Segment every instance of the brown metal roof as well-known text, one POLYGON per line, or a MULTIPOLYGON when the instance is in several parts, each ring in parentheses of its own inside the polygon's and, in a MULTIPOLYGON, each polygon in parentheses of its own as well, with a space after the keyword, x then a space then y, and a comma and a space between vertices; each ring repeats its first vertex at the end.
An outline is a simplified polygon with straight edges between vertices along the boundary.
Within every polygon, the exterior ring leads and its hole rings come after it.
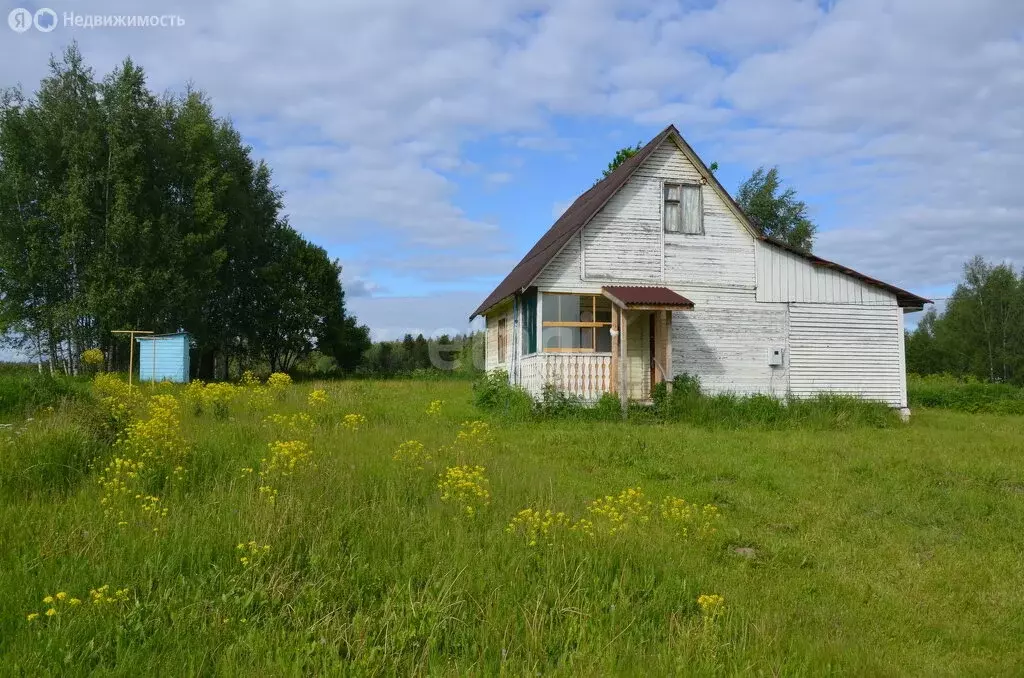
POLYGON ((584 227, 631 177, 638 167, 671 135, 697 162, 702 175, 724 196, 753 236, 766 243, 783 249, 806 259, 813 264, 838 270, 865 283, 885 290, 895 295, 899 307, 920 308, 932 301, 848 268, 800 250, 763 235, 744 213, 729 193, 706 167, 673 125, 669 125, 638 152, 624 162, 614 171, 578 197, 573 203, 471 315, 470 319, 482 314, 501 301, 526 288, 574 235, 584 227))
POLYGON ((501 301, 528 286, 544 267, 583 226, 590 221, 612 196, 625 184, 635 171, 675 128, 670 125, 635 154, 624 162, 609 175, 578 197, 573 203, 473 313, 471 319, 483 313, 501 301))
POLYGON ((665 287, 635 286, 604 286, 601 291, 614 302, 621 306, 629 307, 640 306, 655 306, 671 308, 691 309, 695 306, 693 302, 670 289, 665 287))

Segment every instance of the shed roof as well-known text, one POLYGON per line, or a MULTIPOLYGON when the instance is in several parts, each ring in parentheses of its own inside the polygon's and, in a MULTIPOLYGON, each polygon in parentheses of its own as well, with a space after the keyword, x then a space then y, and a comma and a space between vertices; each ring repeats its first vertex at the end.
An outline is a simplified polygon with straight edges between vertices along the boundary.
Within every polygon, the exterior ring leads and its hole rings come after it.
POLYGON ((871 285, 895 294, 899 307, 920 308, 932 302, 928 299, 870 277, 849 268, 803 251, 763 235, 745 214, 729 193, 692 150, 673 125, 669 125, 635 154, 604 178, 578 197, 471 315, 470 319, 484 313, 501 301, 526 288, 574 235, 578 233, 628 181, 643 162, 668 138, 672 137, 696 163, 698 171, 724 198, 751 234, 763 243, 780 248, 806 259, 814 265, 831 268, 871 285))
POLYGON ((692 301, 668 288, 652 286, 606 286, 601 288, 604 295, 620 306, 628 308, 639 306, 648 306, 664 308, 691 309, 695 306, 692 301))

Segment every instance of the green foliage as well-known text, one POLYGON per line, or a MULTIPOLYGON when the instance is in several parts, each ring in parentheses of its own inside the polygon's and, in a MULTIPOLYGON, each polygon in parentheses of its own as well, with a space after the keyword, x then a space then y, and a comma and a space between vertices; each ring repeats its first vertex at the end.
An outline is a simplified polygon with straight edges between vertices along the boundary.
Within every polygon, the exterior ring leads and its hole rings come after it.
POLYGON ((777 166, 767 170, 763 167, 759 167, 738 187, 736 199, 746 215, 756 223, 764 235, 806 252, 812 251, 817 226, 808 218, 806 203, 797 199, 795 189, 791 187, 783 190, 777 166))
POLYGON ((622 148, 617 151, 612 161, 608 163, 607 168, 602 173, 602 178, 606 178, 613 172, 623 163, 631 157, 637 154, 643 147, 643 142, 637 142, 636 146, 627 146, 622 148))
POLYGON ((473 384, 474 403, 479 409, 500 414, 513 419, 526 419, 530 417, 534 406, 534 401, 526 391, 521 388, 510 385, 507 372, 497 370, 486 374, 473 384))
POLYGON ((907 368, 909 372, 926 375, 951 374, 958 377, 972 377, 978 380, 1024 385, 1024 271, 1018 276, 1011 265, 988 263, 978 256, 964 265, 964 278, 957 286, 941 315, 933 309, 929 309, 920 320, 916 329, 906 335, 907 368))
MULTIPOLYGON (((44 442, 76 439, 76 421, 57 414, 50 422, 17 423, 33 446, 0 455, 16 473, 0 466, 0 664, 26 675, 584 675, 726 675, 1015 675, 1024 661, 1017 621, 1024 615, 1019 579, 1024 482, 1019 465, 1024 418, 921 410, 908 426, 822 432, 803 428, 721 430, 678 423, 639 426, 571 420, 466 422, 479 417, 465 381, 354 381, 292 385, 264 411, 236 405, 226 420, 182 410, 178 430, 191 451, 184 476, 160 487, 163 517, 119 526, 105 515, 98 480, 115 449, 105 448, 90 471, 74 445, 44 442), (309 443, 313 463, 283 479, 273 506, 258 489, 269 444, 296 435, 309 443), (442 500, 438 484, 448 468, 480 465, 488 482, 489 502, 468 519, 442 500), (285 434, 265 417, 303 414, 310 388, 326 389, 327 403, 303 432, 285 434), (34 456, 78 469, 64 481, 31 476, 34 456), (720 509, 716 532, 701 538, 694 511, 711 503, 720 509), (539 519, 535 543, 508 528, 529 507, 539 519), (422 443, 413 465, 394 457, 411 440, 422 443), (355 430, 337 425, 349 413, 365 414, 366 424, 355 430), (570 531, 566 520, 591 522, 592 534, 570 531), (90 602, 105 584, 110 604, 90 602)), ((142 392, 181 396, 179 386, 145 387, 142 392)))
POLYGON ((908 400, 911 408, 922 407, 941 408, 973 413, 1009 414, 1024 415, 1024 388, 1008 384, 984 382, 972 377, 960 378, 950 375, 935 375, 921 376, 911 374, 908 378, 908 400))
POLYGON ((230 364, 268 363, 271 370, 287 370, 315 348, 334 358, 342 371, 352 370, 369 344, 368 332, 346 313, 338 263, 300 236, 281 214, 282 195, 272 184, 269 167, 254 158, 229 120, 217 118, 207 97, 190 89, 181 95, 158 97, 147 88, 144 71, 129 58, 98 83, 74 44, 58 59, 51 59, 50 72, 32 97, 14 88, 0 96, 0 316, 0 336, 53 369, 77 375, 86 349, 101 349, 114 369, 127 370, 128 344, 109 332, 130 327, 166 332, 187 329, 196 342, 194 364, 200 376, 228 378, 230 364))
POLYGON ((60 375, 51 376, 47 373, 40 374, 32 367, 11 366, 0 370, 0 419, 12 416, 29 416, 41 408, 58 406, 62 401, 81 398, 87 395, 89 390, 88 383, 81 380, 60 375))
POLYGON ((77 423, 73 418, 62 412, 31 420, 0 431, 0 491, 20 496, 32 496, 38 494, 66 494, 79 486, 88 473, 94 461, 108 449, 88 428, 77 423))
POLYGON ((385 341, 377 342, 364 352, 361 363, 355 372, 360 375, 379 377, 401 377, 416 374, 428 374, 433 378, 453 378, 476 379, 482 376, 484 337, 483 331, 466 335, 457 335, 453 337, 446 335, 428 339, 421 334, 415 337, 409 333, 400 341, 385 341))
MULTIPOLYGON (((707 395, 701 392, 699 378, 683 374, 676 377, 670 390, 665 383, 656 384, 651 405, 629 403, 627 421, 636 424, 680 423, 711 429, 738 429, 742 428, 838 430, 860 427, 885 428, 898 423, 898 415, 885 404, 839 395, 822 395, 808 399, 792 399, 787 402, 767 395, 740 396, 731 394, 707 395)), ((511 397, 528 400, 516 408, 518 418, 528 417, 536 421, 549 420, 614 421, 622 419, 621 405, 617 395, 606 392, 595 405, 565 394, 551 385, 546 386, 539 401, 534 401, 524 390, 508 385, 506 373, 494 372, 475 385, 477 406, 487 411, 500 412, 511 397)))

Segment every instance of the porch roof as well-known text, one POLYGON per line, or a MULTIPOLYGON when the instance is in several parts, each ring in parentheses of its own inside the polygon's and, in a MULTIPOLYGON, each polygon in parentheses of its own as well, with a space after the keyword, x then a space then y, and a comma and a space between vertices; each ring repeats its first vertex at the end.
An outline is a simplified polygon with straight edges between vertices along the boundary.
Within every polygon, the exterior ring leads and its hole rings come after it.
POLYGON ((695 307, 692 301, 666 287, 644 286, 603 286, 602 291, 603 295, 616 305, 625 309, 644 310, 663 310, 667 309, 682 310, 691 310, 695 307))

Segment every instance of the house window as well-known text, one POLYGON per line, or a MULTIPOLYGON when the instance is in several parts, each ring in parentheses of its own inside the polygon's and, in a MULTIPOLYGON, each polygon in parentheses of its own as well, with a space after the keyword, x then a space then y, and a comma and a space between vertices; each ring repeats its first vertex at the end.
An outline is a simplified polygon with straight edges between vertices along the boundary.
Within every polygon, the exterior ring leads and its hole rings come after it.
POLYGON ((537 349, 537 303, 538 297, 537 290, 534 288, 523 294, 522 301, 522 320, 521 324, 522 332, 522 340, 523 354, 528 355, 536 353, 537 349))
POLYGON ((597 295, 582 295, 545 293, 543 297, 542 310, 542 342, 543 350, 549 352, 611 352, 611 304, 605 297, 597 295))
POLYGON ((497 320, 497 343, 498 363, 505 363, 507 359, 507 346, 508 342, 507 319, 503 317, 497 320))
POLYGON ((664 228, 667 233, 700 234, 704 233, 702 216, 701 189, 699 185, 667 183, 664 186, 664 228))

